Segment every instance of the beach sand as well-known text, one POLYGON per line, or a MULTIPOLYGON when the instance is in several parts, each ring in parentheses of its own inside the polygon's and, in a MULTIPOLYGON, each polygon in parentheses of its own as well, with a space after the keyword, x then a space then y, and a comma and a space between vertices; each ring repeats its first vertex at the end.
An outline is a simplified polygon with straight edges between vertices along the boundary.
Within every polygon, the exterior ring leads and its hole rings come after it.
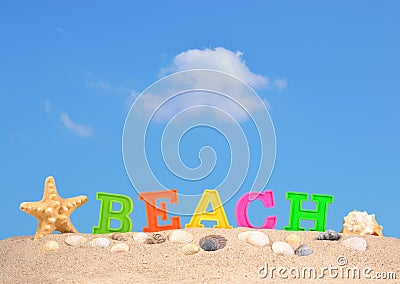
MULTIPOLYGON (((65 237, 72 234, 54 234, 37 241, 33 241, 33 236, 8 238, 0 241, 0 283, 282 283, 292 282, 298 283, 376 283, 376 279, 367 279, 362 275, 365 268, 368 275, 372 278, 379 276, 393 277, 393 271, 398 280, 380 280, 380 283, 400 283, 400 239, 387 237, 363 236, 367 243, 367 250, 362 252, 343 247, 343 240, 355 235, 343 235, 339 241, 316 241, 317 232, 292 232, 276 230, 259 230, 267 234, 271 242, 282 241, 289 234, 295 233, 301 237, 302 243, 311 247, 315 253, 305 257, 295 256, 282 256, 274 254, 270 245, 261 248, 250 245, 237 238, 238 233, 249 230, 248 228, 236 228, 234 229, 185 229, 194 235, 193 243, 197 243, 201 237, 211 234, 223 235, 228 241, 226 247, 220 250, 211 252, 203 251, 193 255, 184 255, 180 250, 182 244, 175 244, 168 241, 161 244, 145 244, 135 243, 132 237, 133 232, 123 233, 131 250, 121 253, 112 253, 109 248, 95 248, 87 244, 82 247, 72 247, 63 242, 65 237), (295 279, 290 276, 288 270, 294 274, 305 267, 315 268, 318 277, 324 267, 340 268, 331 270, 332 278, 326 270, 323 278, 314 280, 305 275, 305 279, 295 279), (286 268, 287 272, 281 271, 281 276, 289 278, 283 280, 275 269, 264 278, 259 277, 257 271, 266 264, 271 268, 286 268), (60 249, 50 252, 45 252, 42 247, 47 240, 56 240, 60 245, 60 249), (347 267, 360 269, 360 279, 352 280, 347 278, 347 267), (338 257, 347 258, 347 265, 341 266, 337 263, 338 257), (344 274, 341 278, 341 267, 344 274)), ((103 235, 79 234, 90 240, 103 235)), ((112 240, 111 246, 120 242, 112 240)), ((111 234, 102 236, 111 238, 111 234)))

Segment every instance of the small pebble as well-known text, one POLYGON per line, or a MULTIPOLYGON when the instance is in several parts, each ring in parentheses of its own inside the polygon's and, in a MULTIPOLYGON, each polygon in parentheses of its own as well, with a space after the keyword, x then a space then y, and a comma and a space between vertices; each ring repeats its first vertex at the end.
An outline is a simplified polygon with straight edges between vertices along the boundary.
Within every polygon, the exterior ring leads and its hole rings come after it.
POLYGON ((343 241, 343 245, 347 248, 350 248, 359 251, 366 251, 367 245, 365 239, 357 237, 353 237, 343 241))
POLYGON ((313 251, 309 246, 305 245, 301 245, 300 248, 299 246, 295 252, 296 255, 301 256, 308 256, 312 254, 313 252, 313 251))
POLYGON ((272 249, 274 253, 281 255, 286 256, 294 255, 294 251, 292 247, 287 243, 286 242, 282 242, 278 241, 279 242, 274 242, 272 245, 272 249))
POLYGON ((111 238, 114 240, 121 241, 126 241, 126 240, 122 234, 120 233, 114 233, 111 238))
POLYGON ((340 235, 339 233, 333 230, 326 230, 325 232, 321 233, 317 236, 317 240, 326 240, 335 241, 339 240, 341 236, 340 235))
POLYGON ((54 251, 58 249, 59 248, 59 244, 55 241, 48 241, 43 245, 43 249, 46 251, 54 251))
POLYGON ((252 245, 260 247, 264 247, 266 245, 270 244, 270 241, 266 234, 262 233, 264 232, 256 231, 251 231, 246 237, 246 242, 252 245))
POLYGON ((117 245, 112 246, 110 250, 114 253, 125 252, 129 251, 129 245, 125 243, 118 243, 120 244, 115 244, 117 245))
POLYGON ((64 240, 65 243, 73 247, 80 247, 87 243, 87 239, 85 237, 78 235, 73 235, 66 237, 64 240))
POLYGON ((145 243, 148 237, 148 234, 143 232, 136 232, 138 233, 134 233, 133 238, 135 242, 140 243, 145 243))
POLYGON ((288 235, 285 239, 285 241, 295 250, 300 246, 301 242, 301 240, 299 236, 295 234, 292 234, 288 235))

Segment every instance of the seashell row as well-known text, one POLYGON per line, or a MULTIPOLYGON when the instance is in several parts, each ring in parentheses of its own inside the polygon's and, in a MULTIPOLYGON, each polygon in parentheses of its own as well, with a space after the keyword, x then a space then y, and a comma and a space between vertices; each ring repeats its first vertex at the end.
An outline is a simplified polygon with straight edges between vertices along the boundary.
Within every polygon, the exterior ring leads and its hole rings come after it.
POLYGON ((263 232, 255 231, 250 231, 246 236, 246 242, 250 244, 258 247, 262 247, 269 244, 270 242, 268 237, 263 232))
POLYGON ((114 233, 111 237, 112 240, 122 241, 126 241, 126 240, 122 234, 120 233, 114 233))
POLYGON ((293 249, 288 243, 279 241, 278 242, 274 242, 272 245, 272 249, 274 253, 279 254, 277 255, 289 256, 294 254, 294 250, 293 249))
POLYGON ((301 240, 299 236, 295 234, 289 234, 285 239, 285 240, 295 251, 301 244, 301 240))
POLYGON ((119 243, 111 247, 110 251, 114 253, 125 252, 129 251, 129 245, 125 243, 119 243))
POLYGON ((303 245, 299 246, 295 251, 295 254, 299 256, 308 256, 312 254, 313 252, 313 251, 309 246, 305 245, 303 245))
POLYGON ((166 237, 163 235, 159 233, 156 233, 149 235, 145 241, 146 244, 157 244, 164 243, 166 241, 166 237))
POLYGON ((200 239, 199 244, 202 249, 206 251, 213 251, 221 249, 225 247, 226 245, 227 240, 225 237, 218 235, 209 235, 200 239))
POLYGON ((133 238, 135 242, 140 243, 145 243, 148 237, 148 234, 143 232, 137 232, 139 233, 134 233, 133 238))
POLYGON ((193 235, 190 233, 186 231, 182 230, 174 230, 169 236, 169 241, 173 243, 189 243, 193 241, 193 235))
POLYGON ((317 236, 317 240, 326 240, 335 241, 339 240, 341 236, 340 235, 339 233, 333 230, 326 230, 326 231, 321 233, 317 236))
POLYGON ((90 242, 90 245, 93 247, 108 247, 110 244, 110 240, 107 238, 103 237, 99 237, 94 239, 90 242))
POLYGON ((66 237, 64 240, 65 243, 73 247, 80 247, 86 244, 87 243, 87 239, 85 237, 78 235, 73 235, 66 237))
POLYGON ((181 251, 186 255, 192 255, 199 252, 200 251, 200 247, 198 245, 189 243, 190 244, 186 244, 181 247, 181 251))
POLYGON ((54 251, 58 249, 59 248, 59 244, 55 241, 50 240, 45 243, 44 242, 43 249, 46 251, 54 251))
POLYGON ((344 217, 342 233, 348 234, 371 235, 379 236, 383 236, 382 229, 383 227, 378 224, 375 218, 375 214, 369 215, 366 211, 362 212, 358 211, 359 210, 354 210, 344 217))
POLYGON ((353 249, 359 251, 366 251, 367 245, 366 241, 362 238, 357 237, 353 237, 343 241, 343 243, 344 247, 353 249))

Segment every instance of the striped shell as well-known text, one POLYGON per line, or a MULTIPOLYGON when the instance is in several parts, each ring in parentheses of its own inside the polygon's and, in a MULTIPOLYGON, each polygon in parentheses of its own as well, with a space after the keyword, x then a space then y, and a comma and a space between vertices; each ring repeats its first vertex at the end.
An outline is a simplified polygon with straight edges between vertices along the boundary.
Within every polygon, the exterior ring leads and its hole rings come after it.
POLYGON ((43 249, 46 251, 53 251, 58 249, 59 248, 59 244, 55 241, 50 240, 45 243, 44 242, 43 249))
POLYGON ((189 243, 182 246, 181 249, 182 253, 186 255, 192 255, 199 252, 200 251, 200 247, 198 245, 189 243))
POLYGON ((157 244, 164 243, 166 241, 166 237, 163 235, 159 233, 154 233, 147 237, 146 241, 144 242, 147 244, 157 244))
POLYGON ((246 242, 250 244, 258 247, 262 247, 270 243, 269 238, 262 232, 257 231, 253 231, 246 235, 246 242))
POLYGON ((169 241, 173 243, 188 243, 192 242, 193 238, 193 235, 190 233, 186 231, 182 230, 174 230, 169 236, 169 241))
POLYGON ((90 244, 93 247, 108 247, 110 244, 110 240, 108 238, 102 237, 98 237, 100 238, 96 238, 91 241, 90 244))
POLYGON ((114 240, 121 241, 126 241, 126 240, 122 234, 120 233, 115 233, 110 237, 114 240))
POLYGON ((65 243, 73 247, 80 247, 86 244, 87 240, 85 237, 78 235, 71 235, 67 237, 64 240, 65 243))
POLYGON ((148 234, 147 234, 143 232, 137 232, 139 233, 134 233, 133 238, 135 242, 140 243, 145 243, 148 237, 148 234))
POLYGON ((199 244, 202 249, 206 251, 213 251, 224 248, 226 245, 227 240, 226 239, 225 237, 218 235, 209 235, 200 239, 199 244))

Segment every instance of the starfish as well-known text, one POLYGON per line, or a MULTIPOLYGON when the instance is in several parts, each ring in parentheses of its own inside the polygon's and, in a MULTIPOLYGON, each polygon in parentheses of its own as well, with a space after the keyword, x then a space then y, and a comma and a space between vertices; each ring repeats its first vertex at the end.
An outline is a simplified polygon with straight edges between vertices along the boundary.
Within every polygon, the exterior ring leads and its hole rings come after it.
POLYGON ((50 176, 46 178, 43 197, 41 201, 37 202, 24 202, 20 204, 20 209, 25 212, 35 217, 38 221, 38 225, 34 240, 38 240, 45 236, 50 234, 54 231, 57 230, 62 233, 76 233, 78 232, 70 220, 71 213, 77 208, 86 203, 88 199, 86 196, 80 196, 64 199, 59 196, 56 187, 54 177, 50 176))

